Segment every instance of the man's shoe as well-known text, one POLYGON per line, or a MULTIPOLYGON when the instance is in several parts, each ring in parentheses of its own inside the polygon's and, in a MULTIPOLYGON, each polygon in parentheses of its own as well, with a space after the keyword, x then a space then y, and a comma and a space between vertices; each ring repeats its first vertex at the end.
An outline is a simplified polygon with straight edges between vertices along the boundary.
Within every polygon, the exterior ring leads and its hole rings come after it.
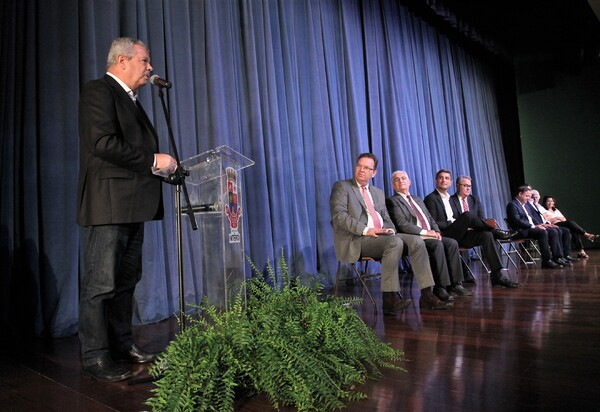
POLYGON ((434 289, 433 294, 440 300, 446 302, 450 302, 454 301, 454 297, 450 294, 442 287, 434 287, 434 289))
POLYGON ((116 382, 128 379, 132 377, 132 372, 125 368, 113 362, 108 354, 98 358, 95 364, 83 368, 82 375, 101 382, 116 382))
POLYGON ((116 355, 116 359, 120 360, 124 360, 132 363, 136 363, 140 364, 153 362, 159 354, 155 353, 152 353, 145 351, 135 344, 133 344, 129 347, 116 355))
POLYGON ((409 306, 412 302, 412 299, 403 300, 397 292, 382 292, 383 310, 384 315, 392 315, 397 313, 409 306))
POLYGON ((497 286, 503 287, 506 288, 517 288, 521 285, 517 282, 512 281, 507 277, 503 275, 501 275, 496 277, 492 277, 491 280, 492 287, 497 286))
POLYGON ((460 283, 456 283, 449 288, 448 291, 451 294, 459 296, 472 296, 473 292, 463 287, 460 283))
POLYGON ((561 265, 556 263, 551 260, 547 260, 542 262, 542 268, 555 269, 560 268, 563 266, 561 265))
POLYGON ((494 238, 500 240, 510 240, 514 238, 519 233, 516 231, 509 231, 498 229, 496 229, 492 231, 494 238))
POLYGON ((571 262, 575 262, 579 261, 579 259, 575 257, 573 257, 569 255, 568 255, 564 258, 567 260, 571 262))
POLYGON ((557 263, 558 263, 565 267, 573 267, 573 264, 569 261, 563 258, 559 258, 558 260, 557 258, 557 263))
POLYGON ((453 307, 453 303, 449 302, 444 302, 440 300, 432 293, 426 295, 422 294, 419 303, 421 309, 444 310, 453 307))

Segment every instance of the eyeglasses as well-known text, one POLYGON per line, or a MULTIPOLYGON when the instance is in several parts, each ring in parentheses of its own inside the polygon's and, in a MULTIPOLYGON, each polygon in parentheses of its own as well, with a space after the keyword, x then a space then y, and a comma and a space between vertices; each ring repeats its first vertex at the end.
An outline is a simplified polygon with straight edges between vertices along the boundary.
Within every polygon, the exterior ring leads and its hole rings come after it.
POLYGON ((360 170, 363 171, 374 171, 377 169, 373 168, 370 168, 370 167, 358 164, 356 164, 355 167, 360 170))
POLYGON ((465 184, 459 184, 457 185, 462 186, 466 188, 471 188, 472 186, 473 185, 465 184))

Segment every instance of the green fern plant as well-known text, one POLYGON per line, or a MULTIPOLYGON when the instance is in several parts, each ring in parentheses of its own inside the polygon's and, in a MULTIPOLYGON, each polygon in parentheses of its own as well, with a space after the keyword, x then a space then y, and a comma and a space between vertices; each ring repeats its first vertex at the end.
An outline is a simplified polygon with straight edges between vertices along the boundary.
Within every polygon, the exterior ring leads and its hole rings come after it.
POLYGON ((278 283, 274 268, 268 263, 266 277, 250 262, 256 276, 247 282, 247 303, 239 293, 229 310, 223 311, 203 303, 204 318, 187 320, 191 324, 171 342, 156 364, 151 369, 151 374, 158 379, 151 398, 145 403, 158 411, 233 411, 236 394, 264 394, 275 408, 288 405, 294 406, 300 411, 342 409, 346 403, 367 397, 356 388, 368 378, 380 378, 380 368, 403 369, 397 364, 404 359, 404 354, 383 342, 362 321, 353 307, 361 302, 358 298, 321 298, 321 284, 309 286, 302 284, 299 278, 291 278, 282 252, 279 262, 281 278, 278 283))

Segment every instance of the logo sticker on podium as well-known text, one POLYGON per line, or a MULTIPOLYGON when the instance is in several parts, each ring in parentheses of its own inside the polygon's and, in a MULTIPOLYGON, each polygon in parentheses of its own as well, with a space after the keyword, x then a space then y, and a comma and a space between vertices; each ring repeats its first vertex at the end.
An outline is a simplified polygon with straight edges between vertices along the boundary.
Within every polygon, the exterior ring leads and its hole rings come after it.
POLYGON ((225 209, 229 222, 230 229, 229 238, 229 243, 241 243, 241 237, 238 228, 239 221, 242 213, 241 207, 238 203, 237 173, 237 171, 233 168, 229 167, 225 169, 227 177, 227 182, 228 200, 225 209))

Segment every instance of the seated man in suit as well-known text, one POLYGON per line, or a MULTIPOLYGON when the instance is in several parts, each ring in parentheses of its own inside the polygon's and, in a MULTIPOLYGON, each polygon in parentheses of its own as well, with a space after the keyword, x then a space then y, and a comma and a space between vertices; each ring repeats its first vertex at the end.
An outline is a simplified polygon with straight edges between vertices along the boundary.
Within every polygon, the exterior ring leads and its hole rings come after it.
POLYGON ((433 294, 431 289, 434 284, 425 244, 419 236, 396 234, 385 205, 385 198, 383 191, 369 184, 377 172, 378 158, 370 153, 359 154, 355 167, 353 178, 336 182, 332 189, 330 197, 330 207, 334 237, 334 245, 336 256, 341 262, 354 263, 362 256, 370 257, 381 260, 383 314, 394 314, 410 304, 400 299, 399 265, 406 245, 416 280, 421 290, 420 304, 422 308, 445 309, 452 305, 441 301, 433 294))
POLYGON ((491 226, 482 218, 483 212, 475 198, 470 194, 471 184, 470 178, 462 177, 456 182, 459 189, 464 186, 469 192, 463 192, 462 199, 456 194, 450 197, 448 189, 452 183, 452 176, 450 171, 443 169, 436 173, 436 189, 425 198, 424 202, 441 231, 443 235, 455 239, 461 247, 470 248, 477 246, 481 246, 484 259, 488 262, 491 271, 490 275, 492 286, 499 286, 509 288, 515 288, 520 285, 500 273, 503 267, 501 261, 495 238, 509 238, 514 234, 499 231, 491 226), (467 202, 467 208, 462 207, 463 199, 467 202))
POLYGON ((570 230, 565 227, 558 226, 550 222, 546 217, 547 211, 543 206, 539 204, 540 196, 539 191, 532 189, 532 195, 529 203, 531 207, 531 214, 532 218, 536 224, 543 223, 548 230, 556 231, 559 241, 558 242, 560 249, 556 251, 552 250, 553 256, 557 262, 565 266, 572 266, 571 262, 578 260, 570 257, 571 250, 572 236, 570 230), (557 257, 562 257, 563 262, 558 261, 557 257))
MULTIPOLYGON (((559 268, 563 265, 554 262, 549 242, 550 241, 549 232, 543 224, 535 224, 529 212, 528 202, 531 197, 531 187, 527 185, 522 185, 518 188, 516 197, 507 205, 507 220, 510 227, 518 231, 518 238, 531 238, 537 240, 539 245, 542 258, 542 268, 559 268)), ((558 240, 555 235, 552 239, 555 249, 558 240)))
POLYGON ((422 236, 429 254, 430 262, 436 286, 433 293, 443 301, 448 301, 452 295, 463 296, 469 296, 474 293, 462 287, 463 274, 459 251, 459 246, 455 239, 447 237, 442 237, 439 228, 432 217, 421 199, 410 195, 409 191, 411 183, 410 179, 405 171, 395 171, 392 175, 392 184, 396 193, 393 197, 386 199, 387 208, 391 218, 395 225, 398 232, 422 236))

